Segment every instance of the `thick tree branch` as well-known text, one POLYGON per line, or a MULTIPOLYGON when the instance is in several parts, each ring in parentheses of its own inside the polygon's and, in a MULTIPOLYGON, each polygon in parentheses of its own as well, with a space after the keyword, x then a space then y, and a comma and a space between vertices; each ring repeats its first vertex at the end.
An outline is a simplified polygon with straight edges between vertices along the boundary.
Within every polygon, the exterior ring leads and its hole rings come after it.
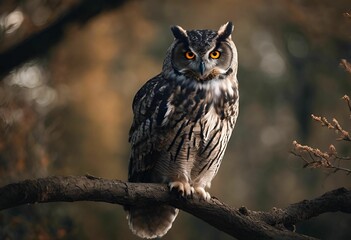
POLYGON ((88 176, 79 176, 61 177, 55 176, 32 180, 26 180, 18 183, 10 184, 0 188, 0 210, 2 210, 26 204, 53 202, 94 201, 113 203, 124 205, 148 205, 166 203, 183 210, 203 220, 222 231, 239 239, 290 239, 314 239, 314 238, 298 234, 287 230, 284 226, 290 227, 294 224, 311 218, 327 212, 334 212, 339 211, 347 213, 351 213, 351 191, 343 188, 328 192, 317 198, 310 200, 305 200, 291 205, 283 209, 274 209, 269 212, 252 211, 242 207, 238 209, 226 205, 213 197, 209 202, 202 201, 196 198, 192 199, 185 199, 178 196, 175 192, 170 194, 167 186, 162 184, 129 183, 118 180, 110 180, 88 176))
POLYGON ((10 45, 10 47, 4 49, 0 48, 0 79, 1 81, 1 76, 6 74, 15 67, 35 57, 48 53, 51 47, 58 43, 64 35, 64 30, 66 26, 74 22, 83 23, 87 22, 88 20, 102 12, 107 10, 111 10, 118 7, 123 4, 126 0, 104 0, 100 1, 90 0, 78 0, 77 4, 65 3, 66 5, 70 5, 67 10, 60 13, 58 17, 55 18, 41 29, 33 29, 28 33, 27 33, 25 38, 14 45, 6 44, 3 45, 10 45))
POLYGON ((317 198, 310 200, 304 200, 300 202, 292 204, 284 209, 280 209, 274 208, 269 212, 259 212, 249 211, 251 215, 255 216, 265 222, 271 225, 275 225, 282 224, 286 226, 290 226, 303 221, 320 215, 324 213, 331 212, 336 212, 338 211, 346 213, 351 213, 351 191, 345 188, 340 188, 328 192, 317 198))

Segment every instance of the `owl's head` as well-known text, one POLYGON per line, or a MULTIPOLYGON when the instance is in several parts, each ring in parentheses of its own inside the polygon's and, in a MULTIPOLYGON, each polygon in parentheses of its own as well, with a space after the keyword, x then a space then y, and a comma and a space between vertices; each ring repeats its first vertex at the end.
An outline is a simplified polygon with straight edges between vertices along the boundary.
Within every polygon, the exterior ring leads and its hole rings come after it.
POLYGON ((220 27, 218 31, 208 30, 192 30, 188 31, 179 26, 170 27, 175 38, 173 43, 169 50, 168 57, 168 61, 164 61, 168 69, 171 68, 172 73, 200 81, 207 81, 213 79, 224 77, 232 72, 237 70, 237 50, 231 38, 233 27, 233 23, 229 22, 220 27))

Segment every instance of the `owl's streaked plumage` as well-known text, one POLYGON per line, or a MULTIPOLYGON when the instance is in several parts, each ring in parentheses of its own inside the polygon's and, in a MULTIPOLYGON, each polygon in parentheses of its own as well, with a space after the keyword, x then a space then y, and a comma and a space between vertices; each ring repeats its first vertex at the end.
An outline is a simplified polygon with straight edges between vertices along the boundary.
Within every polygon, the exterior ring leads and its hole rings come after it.
MULTIPOLYGON (((207 201, 210 197, 209 193, 204 189, 209 187, 218 170, 238 115, 239 98, 237 76, 238 61, 236 48, 231 38, 233 27, 232 23, 228 22, 217 31, 207 30, 195 30, 187 31, 178 26, 171 27, 175 40, 168 49, 161 73, 150 80, 137 92, 133 102, 134 119, 130 132, 130 141, 132 148, 129 166, 129 182, 143 182, 166 183, 184 196, 190 196, 194 193, 207 201)), ((170 228, 179 210, 167 205, 144 207, 127 207, 129 225, 133 232, 139 236, 145 238, 162 237, 170 228)))

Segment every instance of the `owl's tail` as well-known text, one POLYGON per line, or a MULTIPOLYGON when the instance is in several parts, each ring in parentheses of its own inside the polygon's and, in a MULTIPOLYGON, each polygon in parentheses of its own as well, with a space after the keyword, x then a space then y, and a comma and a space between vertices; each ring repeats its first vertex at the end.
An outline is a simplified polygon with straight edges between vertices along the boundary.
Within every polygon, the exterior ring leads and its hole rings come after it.
POLYGON ((127 211, 127 217, 130 229, 132 230, 132 232, 142 238, 148 238, 148 239, 152 238, 161 237, 166 234, 168 230, 172 227, 172 224, 175 219, 177 215, 179 210, 170 206, 166 205, 162 205, 158 206, 154 206, 145 208, 146 207, 130 207, 127 211))

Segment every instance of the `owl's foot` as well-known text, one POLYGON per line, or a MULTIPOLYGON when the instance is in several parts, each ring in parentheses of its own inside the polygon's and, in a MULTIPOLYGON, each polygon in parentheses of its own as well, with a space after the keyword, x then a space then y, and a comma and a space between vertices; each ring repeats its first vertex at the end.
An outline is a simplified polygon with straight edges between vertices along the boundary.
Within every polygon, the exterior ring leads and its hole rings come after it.
POLYGON ((170 191, 172 191, 172 189, 176 189, 178 193, 179 193, 184 197, 191 197, 194 192, 194 188, 187 182, 174 181, 169 183, 170 191))
POLYGON ((199 199, 202 199, 206 201, 209 201, 211 198, 210 194, 206 191, 205 190, 203 187, 195 187, 195 189, 194 189, 196 194, 201 198, 199 199))

